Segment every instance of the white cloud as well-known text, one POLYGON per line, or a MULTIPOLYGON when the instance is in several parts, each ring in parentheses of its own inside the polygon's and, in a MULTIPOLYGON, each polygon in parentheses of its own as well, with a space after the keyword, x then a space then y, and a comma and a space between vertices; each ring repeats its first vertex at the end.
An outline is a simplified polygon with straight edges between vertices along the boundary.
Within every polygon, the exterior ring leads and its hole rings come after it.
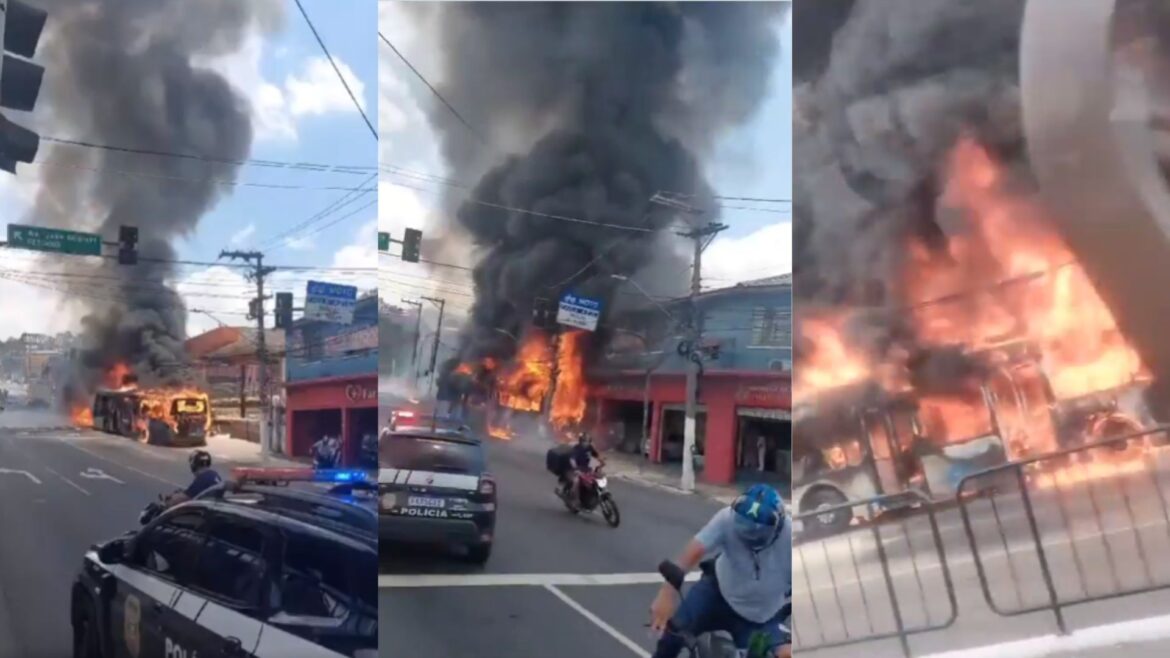
POLYGON ((792 223, 782 222, 763 227, 751 233, 735 238, 717 238, 704 253, 702 273, 706 287, 722 287, 745 281, 792 272, 792 223))
MULTIPOLYGON (((265 46, 261 32, 252 32, 240 50, 228 56, 206 59, 199 64, 222 74, 252 104, 253 124, 257 140, 297 140, 297 122, 304 118, 357 112, 328 60, 321 55, 303 59, 297 71, 286 76, 282 82, 275 82, 265 79, 261 70, 265 46)), ((340 70, 364 109, 364 84, 344 61, 334 57, 340 70)), ((287 61, 289 54, 277 48, 276 57, 287 61)))
POLYGON ((255 288, 243 275, 240 269, 221 265, 195 271, 176 284, 176 290, 183 298, 188 309, 187 336, 195 336, 223 325, 240 326, 251 324, 245 317, 248 310, 248 298, 255 288))
MULTIPOLYGON (((284 82, 284 91, 288 102, 290 114, 294 117, 317 116, 337 112, 355 112, 352 100, 328 60, 323 57, 314 57, 307 61, 299 75, 289 75, 284 82)), ((356 98, 361 109, 365 110, 364 92, 366 87, 346 63, 335 55, 334 60, 343 77, 356 98)))
POLYGON ((296 251, 310 251, 314 248, 315 244, 311 236, 306 235, 302 236, 290 236, 284 240, 284 246, 289 249, 296 251))
POLYGON ((254 223, 249 223, 247 226, 233 234, 229 239, 229 243, 234 246, 242 245, 249 241, 252 238, 256 231, 256 227, 254 223))

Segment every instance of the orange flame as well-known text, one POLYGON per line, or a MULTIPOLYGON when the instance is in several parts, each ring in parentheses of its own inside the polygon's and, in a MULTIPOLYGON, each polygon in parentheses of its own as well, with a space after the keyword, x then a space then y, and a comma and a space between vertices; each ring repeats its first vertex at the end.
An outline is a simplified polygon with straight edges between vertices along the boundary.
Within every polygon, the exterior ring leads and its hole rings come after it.
MULTIPOLYGON (((920 345, 979 353, 997 367, 1014 368, 1020 357, 1007 355, 1012 346, 1026 346, 1026 359, 1037 364, 1018 384, 1028 398, 1028 407, 1042 412, 1015 412, 1009 440, 1026 437, 1030 448, 1050 449, 1051 423, 1042 419, 1049 403, 1145 382, 1150 378, 1139 357, 1120 332, 1112 314, 1076 258, 1031 198, 1017 193, 1008 172, 975 139, 961 138, 949 155, 938 223, 945 234, 940 244, 929 244, 918 238, 909 239, 899 274, 910 326, 920 345)), ((801 318, 801 333, 812 345, 794 369, 794 392, 799 400, 870 379, 892 392, 910 393, 905 354, 865 354, 844 332, 848 308, 801 318)), ((917 395, 924 432, 939 441, 955 441, 991 431, 987 405, 977 396, 968 400, 917 395)), ((1010 406, 1009 395, 996 389, 997 405, 1010 406)))
POLYGON ((562 334, 558 343, 557 366, 557 378, 551 405, 550 419, 554 427, 562 429, 580 422, 585 414, 587 388, 583 372, 584 358, 584 349, 588 334, 583 331, 571 331, 562 334))
POLYGON ((507 428, 489 424, 488 429, 488 434, 494 438, 502 440, 511 440, 513 436, 512 432, 507 428))
POLYGON ((71 411, 70 415, 71 421, 74 426, 84 428, 92 428, 94 423, 92 411, 89 407, 83 406, 75 406, 71 411))
POLYGON ((802 360, 799 368, 794 369, 794 395, 800 400, 810 399, 827 390, 841 388, 864 381, 871 376, 871 370, 862 354, 851 349, 845 337, 843 327, 845 316, 801 318, 801 331, 812 347, 802 360))
POLYGON ((515 358, 514 366, 498 380, 498 393, 499 403, 503 406, 522 411, 537 412, 541 411, 544 399, 552 385, 552 348, 547 334, 534 329, 526 335, 515 358))

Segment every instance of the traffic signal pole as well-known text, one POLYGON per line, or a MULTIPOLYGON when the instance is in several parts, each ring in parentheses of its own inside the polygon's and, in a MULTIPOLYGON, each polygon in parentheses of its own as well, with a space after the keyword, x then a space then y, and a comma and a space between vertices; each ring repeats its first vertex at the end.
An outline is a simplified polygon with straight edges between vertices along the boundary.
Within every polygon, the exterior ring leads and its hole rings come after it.
POLYGON ((221 251, 220 258, 228 258, 232 260, 241 260, 253 266, 248 275, 257 285, 257 296, 253 303, 253 309, 258 331, 257 342, 257 356, 260 363, 259 382, 259 394, 261 406, 261 416, 264 421, 264 426, 261 433, 261 453, 263 461, 267 462, 270 457, 271 428, 273 427, 272 410, 269 388, 269 364, 265 325, 265 290, 264 285, 266 276, 275 272, 275 268, 263 266, 264 254, 258 251, 221 251))

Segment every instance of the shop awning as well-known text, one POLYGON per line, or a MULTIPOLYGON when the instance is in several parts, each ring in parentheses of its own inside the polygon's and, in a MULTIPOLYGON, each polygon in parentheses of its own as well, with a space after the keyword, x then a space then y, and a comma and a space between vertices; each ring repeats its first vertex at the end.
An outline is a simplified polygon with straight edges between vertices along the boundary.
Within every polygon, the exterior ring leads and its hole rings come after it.
POLYGON ((784 410, 776 409, 745 407, 739 407, 737 410, 737 416, 768 420, 785 421, 792 422, 791 412, 784 410))

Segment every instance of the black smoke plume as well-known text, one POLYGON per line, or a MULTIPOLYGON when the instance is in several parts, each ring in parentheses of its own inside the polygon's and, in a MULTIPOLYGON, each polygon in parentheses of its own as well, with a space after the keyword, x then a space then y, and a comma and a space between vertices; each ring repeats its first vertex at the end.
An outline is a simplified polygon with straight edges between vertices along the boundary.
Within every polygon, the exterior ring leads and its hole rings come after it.
MULTIPOLYGON (((937 210, 942 207, 939 180, 945 158, 961 134, 971 135, 1018 172, 1023 186, 1031 180, 1023 168, 1023 140, 1018 82, 1018 42, 1024 0, 869 0, 859 2, 819 1, 795 3, 794 27, 796 88, 794 92, 794 175, 795 192, 794 289, 801 305, 860 306, 879 310, 863 314, 869 322, 851 337, 878 359, 891 345, 913 339, 905 333, 903 304, 907 302, 899 277, 909 235, 936 245, 945 230, 937 210)), ((936 380, 940 369, 955 368, 959 374, 969 368, 950 356, 926 368, 936 380)))
POLYGON ((56 258, 53 268, 70 272, 66 293, 88 307, 72 376, 65 388, 66 402, 84 402, 116 362, 126 363, 145 385, 176 383, 183 378, 186 311, 181 298, 170 286, 176 278, 174 241, 193 233, 201 217, 221 199, 252 145, 250 105, 225 79, 202 63, 239 51, 252 29, 275 27, 282 11, 276 0, 102 0, 40 0, 49 13, 49 23, 39 57, 47 69, 38 125, 45 134, 96 143, 191 156, 183 158, 134 154, 102 149, 46 145, 40 160, 40 186, 30 220, 36 224, 100 233, 105 241, 117 241, 119 225, 138 226, 140 265, 123 267, 111 259, 96 264, 85 258, 56 258))
POLYGON ((702 206, 711 195, 701 167, 716 140, 729 128, 750 119, 767 93, 767 81, 780 53, 776 27, 788 3, 443 3, 418 11, 415 17, 433 19, 438 31, 437 46, 445 57, 439 90, 467 119, 478 137, 436 101, 429 114, 454 179, 477 181, 469 193, 459 189, 448 199, 459 226, 483 252, 474 267, 475 302, 461 345, 460 359, 509 358, 517 347, 511 336, 523 336, 537 298, 556 300, 567 288, 610 302, 618 282, 610 275, 641 276, 646 289, 681 292, 688 280, 687 262, 664 247, 663 232, 679 221, 674 213, 648 202, 658 190, 694 194, 694 204, 702 206), (539 214, 576 218, 625 227, 647 228, 645 233, 553 219, 539 214))

